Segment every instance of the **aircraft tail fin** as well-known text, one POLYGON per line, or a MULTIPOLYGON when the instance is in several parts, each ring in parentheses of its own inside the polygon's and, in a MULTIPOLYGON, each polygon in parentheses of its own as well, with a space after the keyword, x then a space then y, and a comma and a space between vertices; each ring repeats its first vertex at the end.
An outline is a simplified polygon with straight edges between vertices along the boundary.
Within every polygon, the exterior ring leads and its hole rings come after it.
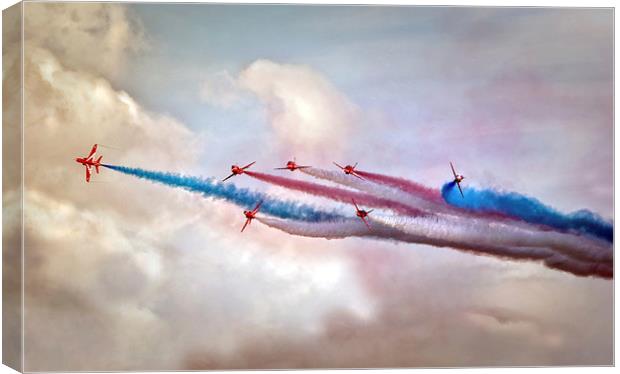
POLYGON ((99 156, 95 163, 95 167, 97 175, 99 172, 99 165, 101 161, 103 156, 99 156))

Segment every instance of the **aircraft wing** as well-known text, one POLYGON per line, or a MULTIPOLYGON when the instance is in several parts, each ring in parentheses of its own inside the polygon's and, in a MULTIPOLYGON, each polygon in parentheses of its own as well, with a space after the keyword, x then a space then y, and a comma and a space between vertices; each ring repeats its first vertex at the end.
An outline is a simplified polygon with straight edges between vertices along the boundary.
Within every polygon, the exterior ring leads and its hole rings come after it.
POLYGON ((246 220, 246 221, 241 230, 242 233, 244 230, 248 225, 251 221, 251 219, 249 218, 247 219, 246 220))
POLYGON ((97 144, 94 144, 89 154, 86 158, 87 159, 89 158, 96 152, 97 148, 97 144))
POLYGON ((357 174, 358 173, 352 172, 349 174, 352 175, 362 180, 364 180, 364 178, 357 174))
POLYGON ((460 193, 464 199, 464 196, 461 188, 460 183, 457 183, 457 186, 460 192, 460 193))
POLYGON ((221 181, 223 182, 227 180, 235 175, 235 173, 233 173, 227 177, 221 181))
POLYGON ((85 167, 86 173, 86 182, 89 182, 90 181, 91 173, 89 168, 87 167, 85 167))
POLYGON ((248 168, 253 165, 256 161, 253 162, 247 165, 242 167, 241 169, 245 169, 248 168))
POLYGON ((354 205, 357 211, 358 209, 359 211, 359 208, 356 203, 354 199, 351 199, 351 200, 354 205))
POLYGON ((300 169, 311 168, 311 166, 298 166, 295 168, 300 169))
POLYGON ((286 170, 290 168, 287 167, 281 167, 277 168, 274 168, 274 170, 286 170))
POLYGON ((452 163, 450 161, 450 166, 452 170, 454 177, 456 178, 457 175, 454 168, 452 163))
POLYGON ((340 165, 335 162, 333 162, 336 166, 343 170, 344 170, 344 167, 340 165))
POLYGON ((253 213, 254 213, 258 212, 263 202, 262 199, 256 206, 253 211, 253 213))
POLYGON ((364 223, 365 223, 369 230, 371 229, 370 225, 369 224, 365 218, 364 217, 360 217, 364 223))

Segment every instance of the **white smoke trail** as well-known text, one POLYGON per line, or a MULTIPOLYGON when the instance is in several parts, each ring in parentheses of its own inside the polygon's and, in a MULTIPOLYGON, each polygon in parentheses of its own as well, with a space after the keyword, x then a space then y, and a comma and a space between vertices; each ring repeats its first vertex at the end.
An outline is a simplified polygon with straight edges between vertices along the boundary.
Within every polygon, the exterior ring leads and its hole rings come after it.
POLYGON ((466 242, 489 246, 496 245, 509 247, 548 248, 579 261, 613 263, 613 250, 609 244, 600 240, 566 233, 561 233, 549 230, 545 231, 539 229, 516 226, 508 222, 496 222, 468 217, 453 217, 455 216, 410 218, 402 217, 391 217, 376 215, 370 219, 406 233, 418 236, 423 236, 439 240, 447 240, 451 242, 466 242))
POLYGON ((442 201, 435 200, 387 186, 360 179, 338 172, 314 168, 301 170, 308 175, 336 183, 428 212, 426 216, 409 217, 403 216, 381 216, 377 214, 370 216, 372 231, 368 229, 359 219, 348 219, 310 224, 284 221, 266 218, 260 219, 263 223, 295 235, 332 239, 352 236, 367 237, 453 248, 474 253, 514 259, 542 260, 548 267, 564 270, 579 275, 595 275, 608 278, 613 276, 613 248, 609 243, 590 237, 555 231, 545 227, 499 216, 464 211, 450 206, 442 201))
POLYGON ((484 226, 477 223, 464 226, 459 222, 450 222, 438 217, 419 217, 413 218, 372 216, 371 220, 371 231, 358 219, 346 219, 330 222, 311 223, 295 222, 261 217, 256 219, 267 225, 294 235, 332 239, 351 237, 368 237, 402 242, 426 244, 441 247, 448 247, 473 253, 513 259, 541 260, 549 267, 570 272, 577 275, 594 275, 608 278, 613 276, 613 262, 609 257, 611 250, 600 243, 590 243, 579 251, 577 245, 570 248, 562 247, 573 240, 573 234, 568 242, 555 236, 568 234, 556 234, 551 237, 540 239, 534 238, 536 232, 527 233, 509 226, 492 225, 483 230, 484 226))

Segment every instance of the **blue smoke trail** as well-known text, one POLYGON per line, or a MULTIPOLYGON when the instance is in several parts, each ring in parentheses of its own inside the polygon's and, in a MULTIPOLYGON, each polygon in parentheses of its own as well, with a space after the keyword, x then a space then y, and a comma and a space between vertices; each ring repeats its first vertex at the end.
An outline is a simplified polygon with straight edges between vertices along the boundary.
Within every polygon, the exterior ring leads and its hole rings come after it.
POLYGON ((597 214, 587 210, 581 210, 568 214, 564 214, 544 204, 537 199, 514 192, 502 192, 489 189, 477 189, 469 187, 463 188, 464 199, 455 188, 455 182, 450 182, 443 185, 442 190, 442 196, 447 203, 457 207, 473 211, 502 213, 519 218, 529 223, 545 225, 563 230, 572 230, 591 235, 613 242, 613 223, 607 221, 597 214))
POLYGON ((183 188, 188 191, 201 193, 206 196, 225 200, 245 208, 252 209, 259 201, 263 201, 260 211, 276 217, 312 222, 316 222, 332 220, 343 217, 337 214, 317 210, 310 206, 292 201, 285 201, 273 198, 263 193, 252 191, 246 188, 239 188, 231 183, 223 183, 213 178, 200 178, 182 175, 175 173, 151 171, 135 168, 103 164, 104 167, 141 178, 171 186, 183 188))

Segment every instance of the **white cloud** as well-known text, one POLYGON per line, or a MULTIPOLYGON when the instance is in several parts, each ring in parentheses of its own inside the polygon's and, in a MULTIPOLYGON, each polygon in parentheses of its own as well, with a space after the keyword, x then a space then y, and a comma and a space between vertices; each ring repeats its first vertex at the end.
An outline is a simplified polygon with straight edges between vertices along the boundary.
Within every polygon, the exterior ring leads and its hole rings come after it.
POLYGON ((315 157, 325 161, 325 157, 333 158, 344 150, 347 136, 353 130, 359 114, 356 106, 320 73, 307 66, 299 65, 280 64, 267 60, 257 60, 239 74, 239 84, 256 95, 265 107, 269 121, 278 139, 277 143, 282 144, 288 149, 292 148, 305 153, 313 153, 315 157))
POLYGON ((209 76, 202 82, 200 93, 200 98, 204 101, 217 107, 228 108, 235 104, 239 103, 242 99, 243 91, 238 86, 238 84, 234 78, 226 71, 221 71, 209 76))
MULTIPOLYGON (((102 24, 92 36, 81 15, 74 36, 69 28, 61 38, 53 25, 48 39, 41 30, 46 26, 32 22, 25 60, 25 89, 26 270, 26 370, 66 370, 179 369, 188 355, 199 347, 231 356, 248 334, 269 334, 273 331, 287 331, 310 336, 320 330, 322 317, 334 308, 349 310, 353 316, 369 317, 374 309, 339 252, 337 243, 326 244, 332 252, 318 256, 316 244, 274 235, 268 228, 254 225, 251 237, 237 235, 242 221, 239 210, 225 203, 206 200, 198 195, 140 181, 104 169, 86 185, 83 168, 72 160, 85 153, 93 143, 106 144, 115 149, 99 147, 104 162, 189 173, 200 169, 199 157, 206 141, 175 118, 146 110, 127 93, 113 87, 103 75, 112 71, 92 66, 92 59, 74 60, 74 53, 99 55, 109 51, 119 65, 128 51, 125 44, 110 42, 115 22, 125 23, 123 6, 111 5, 89 15, 110 12, 111 22, 102 24), (83 40, 81 47, 63 44, 71 40, 83 40), (205 335, 218 337, 205 344, 205 335), (107 46, 103 52, 97 41, 107 46)), ((41 9, 68 18, 82 4, 41 9)), ((19 196, 8 193, 4 197, 16 201, 19 196)))
POLYGON ((49 4, 48 3, 25 3, 24 21, 25 39, 27 44, 33 43, 49 50, 59 57, 68 67, 98 73, 108 77, 113 77, 122 66, 128 53, 137 51, 147 46, 141 27, 138 21, 130 16, 127 8, 104 3, 77 3, 71 4, 59 3, 49 4))

